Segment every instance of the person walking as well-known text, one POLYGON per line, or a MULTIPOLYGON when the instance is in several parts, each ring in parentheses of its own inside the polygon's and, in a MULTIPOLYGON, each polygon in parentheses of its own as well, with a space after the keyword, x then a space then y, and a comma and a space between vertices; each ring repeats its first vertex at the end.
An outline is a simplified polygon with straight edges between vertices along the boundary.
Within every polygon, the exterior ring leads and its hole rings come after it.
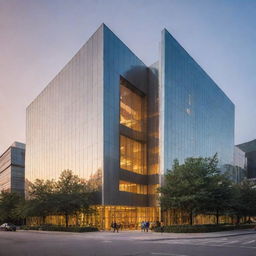
POLYGON ((146 233, 147 232, 148 232, 150 226, 150 222, 148 220, 145 224, 146 233))
POLYGON ((144 231, 145 233, 145 222, 143 220, 141 223, 141 232, 144 231))
POLYGON ((114 234, 116 230, 118 233, 117 227, 117 223, 115 221, 113 225, 114 230, 114 234))
POLYGON ((118 234, 119 232, 120 224, 119 224, 115 221, 113 224, 113 231, 115 234, 115 230, 118 234))
POLYGON ((119 229, 121 228, 121 224, 118 224, 117 222, 116 227, 117 233, 119 233, 119 229))
POLYGON ((162 220, 160 223, 160 228, 162 234, 164 230, 164 224, 162 220))

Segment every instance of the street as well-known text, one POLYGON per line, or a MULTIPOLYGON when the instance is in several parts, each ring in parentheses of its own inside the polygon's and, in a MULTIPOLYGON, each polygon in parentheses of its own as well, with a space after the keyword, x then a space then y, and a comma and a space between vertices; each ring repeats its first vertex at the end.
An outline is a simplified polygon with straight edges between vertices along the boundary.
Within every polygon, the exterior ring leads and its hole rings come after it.
POLYGON ((187 234, 166 234, 144 233, 137 231, 115 233, 107 232, 79 233, 50 232, 42 231, 18 231, 16 232, 0 232, 0 256, 49 256, 53 255, 68 256, 86 256, 117 255, 130 256, 134 255, 141 256, 151 255, 176 256, 214 256, 218 255, 223 256, 256 256, 256 232, 246 232, 223 235, 219 233, 186 235, 187 234))

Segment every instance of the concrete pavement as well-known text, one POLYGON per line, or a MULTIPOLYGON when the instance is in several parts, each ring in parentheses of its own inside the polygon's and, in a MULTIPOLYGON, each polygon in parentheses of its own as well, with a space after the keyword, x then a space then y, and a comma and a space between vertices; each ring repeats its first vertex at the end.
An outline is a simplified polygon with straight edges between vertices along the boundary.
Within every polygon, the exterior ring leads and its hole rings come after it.
POLYGON ((115 233, 111 232, 77 233, 34 231, 0 232, 0 256, 54 256, 103 256, 107 255, 114 256, 136 256, 154 255, 187 256, 214 256, 218 255, 229 256, 256 256, 256 232, 249 230, 243 230, 241 231, 218 232, 203 234, 175 234, 147 233, 136 231, 115 233))

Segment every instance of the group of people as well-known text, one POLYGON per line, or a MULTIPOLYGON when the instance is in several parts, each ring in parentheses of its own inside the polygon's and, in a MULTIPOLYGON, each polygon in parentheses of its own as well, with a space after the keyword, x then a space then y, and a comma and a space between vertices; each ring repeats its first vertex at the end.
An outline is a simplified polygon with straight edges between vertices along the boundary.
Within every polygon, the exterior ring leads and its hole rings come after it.
POLYGON ((142 221, 141 224, 141 231, 148 232, 148 231, 150 227, 150 222, 148 221, 142 221))
MULTIPOLYGON (((148 221, 142 221, 141 224, 141 231, 148 232, 150 228, 150 222, 148 221)), ((114 233, 116 232, 118 233, 121 227, 122 227, 120 223, 119 225, 116 221, 113 221, 111 224, 111 231, 112 229, 114 233)))
POLYGON ((113 228, 113 232, 117 232, 118 233, 121 226, 121 225, 115 222, 112 222, 111 225, 112 230, 113 228))

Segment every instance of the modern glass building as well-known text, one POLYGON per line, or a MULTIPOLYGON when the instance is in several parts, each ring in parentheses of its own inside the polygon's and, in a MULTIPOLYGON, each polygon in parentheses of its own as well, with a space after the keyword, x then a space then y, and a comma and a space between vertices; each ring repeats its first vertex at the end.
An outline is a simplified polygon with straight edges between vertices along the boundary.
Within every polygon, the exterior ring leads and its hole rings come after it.
POLYGON ((231 180, 236 183, 238 184, 245 180, 247 177, 247 160, 245 156, 245 152, 242 151, 239 147, 235 146, 234 149, 234 158, 233 167, 232 165, 229 171, 231 180))
POLYGON ((163 173, 172 167, 172 162, 176 157, 181 163, 186 157, 197 156, 213 156, 217 151, 221 165, 233 163, 234 131, 234 105, 222 91, 166 30, 162 31, 161 55, 156 63, 148 68, 104 23, 71 60, 27 108, 26 180, 33 182, 36 178, 47 179, 57 179, 62 170, 69 169, 80 176, 95 183, 99 193, 97 208, 100 213, 100 225, 104 228, 108 228, 114 219, 126 227, 133 228, 143 220, 156 221, 159 217, 159 208, 157 202, 157 190, 163 173))
POLYGON ((0 192, 3 191, 14 192, 19 193, 23 195, 24 193, 24 179, 25 173, 24 169, 25 163, 25 144, 19 142, 15 142, 1 155, 0 156, 0 192))
POLYGON ((254 139, 254 140, 240 144, 235 147, 237 147, 242 150, 245 154, 245 158, 247 163, 247 178, 252 180, 256 180, 256 139, 254 139))

